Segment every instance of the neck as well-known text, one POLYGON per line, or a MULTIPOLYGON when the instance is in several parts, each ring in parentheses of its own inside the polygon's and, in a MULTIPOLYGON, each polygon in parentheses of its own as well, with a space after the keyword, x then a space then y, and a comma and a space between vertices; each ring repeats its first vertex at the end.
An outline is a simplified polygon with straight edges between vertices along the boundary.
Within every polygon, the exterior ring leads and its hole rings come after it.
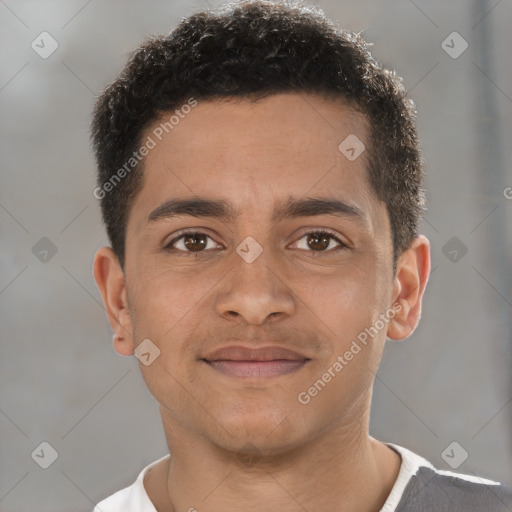
POLYGON ((162 413, 164 428, 171 457, 145 484, 149 496, 159 512, 191 511, 210 512, 221 510, 225 512, 245 511, 278 510, 285 512, 302 512, 306 510, 325 510, 371 512, 378 512, 385 502, 398 475, 401 460, 398 454, 382 443, 369 436, 366 428, 335 428, 307 443, 283 453, 271 454, 256 453, 243 455, 216 446, 203 437, 171 423, 171 419, 162 413))

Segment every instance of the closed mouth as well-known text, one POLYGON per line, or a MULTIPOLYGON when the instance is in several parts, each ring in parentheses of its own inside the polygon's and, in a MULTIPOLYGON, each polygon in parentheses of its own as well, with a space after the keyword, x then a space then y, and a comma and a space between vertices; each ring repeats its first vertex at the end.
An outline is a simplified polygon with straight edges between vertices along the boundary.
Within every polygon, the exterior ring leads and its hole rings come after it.
POLYGON ((242 346, 232 346, 228 347, 224 347, 213 352, 201 360, 219 372, 232 376, 246 378, 271 377, 283 375, 291 373, 305 366, 311 359, 303 355, 291 350, 276 346, 269 346, 256 349, 242 346))

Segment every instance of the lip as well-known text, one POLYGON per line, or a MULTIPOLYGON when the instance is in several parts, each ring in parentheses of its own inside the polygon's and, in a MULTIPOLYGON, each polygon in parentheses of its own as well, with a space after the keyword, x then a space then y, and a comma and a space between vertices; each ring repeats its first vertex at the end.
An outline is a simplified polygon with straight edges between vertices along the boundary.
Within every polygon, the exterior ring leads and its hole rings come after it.
POLYGON ((294 372, 298 370, 307 364, 308 360, 281 360, 259 361, 242 361, 222 360, 210 361, 205 362, 217 371, 230 376, 242 378, 265 378, 281 376, 294 372))
POLYGON ((274 377, 288 374, 297 371, 308 363, 311 359, 301 354, 291 350, 276 346, 261 347, 256 349, 242 346, 229 346, 217 350, 207 355, 203 360, 205 362, 214 369, 226 375, 242 378, 263 378, 274 377))
POLYGON ((256 348, 238 345, 223 347, 208 354, 203 359, 209 362, 221 360, 240 361, 270 361, 277 360, 300 361, 309 359, 308 357, 292 350, 277 346, 269 346, 256 348))

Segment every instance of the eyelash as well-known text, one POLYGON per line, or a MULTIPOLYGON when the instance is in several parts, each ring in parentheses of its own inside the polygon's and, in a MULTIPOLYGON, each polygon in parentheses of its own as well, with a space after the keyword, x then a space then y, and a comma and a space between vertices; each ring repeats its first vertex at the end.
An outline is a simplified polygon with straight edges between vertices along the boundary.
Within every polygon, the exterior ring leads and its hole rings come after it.
MULTIPOLYGON (((327 235, 331 239, 336 241, 339 245, 336 249, 327 251, 316 251, 310 250, 306 252, 313 252, 311 253, 325 254, 336 253, 349 247, 348 245, 343 242, 335 235, 326 229, 322 230, 312 231, 304 233, 298 240, 300 240, 309 235, 327 235)), ((204 235, 213 240, 208 234, 197 231, 185 231, 165 245, 164 250, 173 251, 173 245, 180 240, 188 236, 197 236, 204 235)), ((185 254, 191 254, 198 255, 207 251, 207 248, 196 252, 185 250, 177 249, 178 252, 185 254)))

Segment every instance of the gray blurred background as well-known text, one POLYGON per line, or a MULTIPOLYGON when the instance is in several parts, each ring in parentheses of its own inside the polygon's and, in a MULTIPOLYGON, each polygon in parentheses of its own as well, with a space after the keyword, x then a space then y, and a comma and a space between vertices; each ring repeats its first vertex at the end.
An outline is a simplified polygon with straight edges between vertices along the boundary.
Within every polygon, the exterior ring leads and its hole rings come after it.
MULTIPOLYGON (((0 511, 5 512, 37 511, 46 512, 91 511, 95 502, 132 483, 145 465, 167 453, 156 403, 144 386, 135 359, 118 356, 112 348, 112 333, 91 271, 95 251, 107 242, 100 219, 99 204, 92 194, 96 173, 87 130, 95 97, 121 71, 129 53, 151 34, 170 32, 181 18, 219 1, 146 1, 94 0, 42 1, 0 0, 0 120, 1 140, 0 249, 1 366, 0 377, 0 511)), ((441 469, 452 469, 443 453, 454 442, 457 461, 469 456, 455 470, 512 483, 511 281, 512 245, 512 80, 511 37, 512 3, 508 0, 444 0, 344 1, 324 0, 313 2, 348 29, 363 31, 377 58, 398 71, 419 109, 419 127, 427 173, 428 212, 421 229, 432 243, 432 271, 424 300, 422 321, 413 336, 402 342, 389 341, 375 385, 370 434, 381 440, 400 444, 422 455, 441 469)))

